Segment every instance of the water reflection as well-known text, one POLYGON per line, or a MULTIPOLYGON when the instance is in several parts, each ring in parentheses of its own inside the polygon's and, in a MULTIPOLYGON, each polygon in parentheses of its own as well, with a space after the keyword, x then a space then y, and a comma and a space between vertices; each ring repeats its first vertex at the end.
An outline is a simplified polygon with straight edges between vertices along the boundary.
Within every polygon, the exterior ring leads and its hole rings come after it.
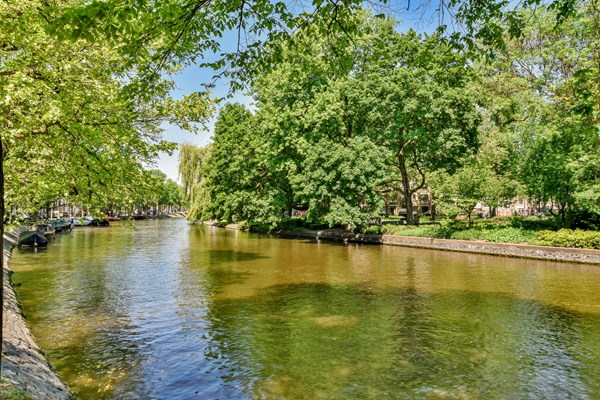
POLYGON ((211 340, 208 356, 224 386, 231 388, 250 388, 249 397, 268 398, 413 398, 445 396, 449 398, 586 398, 596 393, 596 377, 600 375, 598 345, 589 347, 580 340, 583 335, 600 339, 598 322, 570 312, 526 300, 518 300, 504 295, 449 291, 435 294, 420 293, 410 289, 389 289, 375 293, 352 287, 302 284, 269 288, 250 298, 213 302, 209 313, 211 340))
POLYGON ((600 268, 390 247, 364 246, 338 246, 294 240, 284 240, 203 226, 189 226, 182 220, 76 230, 69 236, 61 236, 45 253, 16 253, 11 261, 25 313, 39 342, 63 376, 84 399, 119 398, 170 399, 257 399, 484 398, 600 398, 600 268))

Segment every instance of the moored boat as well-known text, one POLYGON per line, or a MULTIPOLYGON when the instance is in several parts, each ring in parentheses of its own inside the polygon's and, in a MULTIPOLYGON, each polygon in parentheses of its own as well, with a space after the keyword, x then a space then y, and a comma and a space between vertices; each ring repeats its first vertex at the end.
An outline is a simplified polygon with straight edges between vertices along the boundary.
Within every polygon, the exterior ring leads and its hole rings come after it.
POLYGON ((34 224, 34 229, 45 236, 48 239, 55 238, 56 236, 56 231, 52 225, 43 223, 39 223, 35 225, 34 224))
POLYGON ((73 227, 74 226, 78 226, 76 227, 83 226, 89 226, 92 222, 95 219, 91 216, 86 216, 82 218, 72 218, 73 227))
POLYGON ((77 220, 76 218, 74 221, 74 225, 72 226, 87 226, 96 227, 101 226, 101 227, 105 226, 109 226, 109 221, 106 219, 98 219, 91 216, 85 216, 84 218, 77 220))
POLYGON ((93 219, 89 226, 102 227, 106 227, 110 225, 109 221, 105 219, 93 219))
POLYGON ((32 231, 23 231, 19 236, 17 243, 18 246, 43 247, 46 247, 48 243, 48 239, 39 231, 34 230, 32 231))
POLYGON ((71 222, 65 219, 57 219, 55 220, 50 221, 50 223, 55 230, 56 232, 60 232, 68 230, 71 230, 71 222))

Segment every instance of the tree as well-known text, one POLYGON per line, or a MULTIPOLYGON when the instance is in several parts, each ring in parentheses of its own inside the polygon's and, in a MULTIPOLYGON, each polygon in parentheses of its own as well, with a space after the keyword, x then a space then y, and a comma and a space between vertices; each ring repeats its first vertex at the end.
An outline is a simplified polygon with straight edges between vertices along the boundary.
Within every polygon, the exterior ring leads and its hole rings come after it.
POLYGON ((181 179, 184 194, 190 201, 190 199, 194 185, 200 183, 203 177, 203 168, 210 151, 210 146, 202 147, 200 148, 190 144, 184 144, 180 146, 178 170, 180 181, 181 179))
MULTIPOLYGON (((200 59, 210 59, 203 64, 214 68, 218 75, 230 77, 233 88, 240 88, 280 62, 286 49, 285 45, 299 33, 316 37, 325 33, 337 36, 336 47, 343 49, 359 35, 362 29, 354 18, 355 12, 365 4, 360 0, 324 0, 284 2, 273 2, 269 0, 241 1, 172 0, 157 2, 150 0, 109 0, 100 2, 76 2, 53 25, 60 39, 85 38, 92 41, 101 36, 119 43, 118 50, 139 68, 131 85, 146 89, 151 87, 151 82, 163 73, 200 59), (237 46, 232 51, 223 51, 219 41, 225 32, 237 36, 237 46), (213 58, 209 54, 222 54, 213 58)), ((540 4, 540 0, 528 0, 515 4, 500 0, 454 0, 437 3, 426 1, 416 6, 407 0, 404 4, 385 0, 367 2, 369 6, 381 16, 394 11, 399 15, 416 7, 423 10, 423 14, 437 15, 439 31, 444 32, 450 24, 454 27, 448 35, 454 43, 468 49, 504 48, 507 37, 504 33, 507 29, 510 38, 519 37, 540 4), (520 7, 531 7, 528 14, 516 12, 520 7)), ((575 13, 575 0, 551 0, 546 3, 556 11, 556 25, 575 13)))
POLYGON ((138 69, 118 51, 119 44, 99 36, 93 41, 79 39, 68 42, 57 40, 48 30, 62 16, 68 6, 82 6, 77 0, 58 1, 52 7, 42 0, 28 0, 23 2, 0 2, 0 112, 4 118, 0 121, 1 162, 0 209, 4 216, 5 202, 33 209, 62 198, 99 207, 109 202, 131 200, 146 166, 162 151, 173 151, 174 145, 161 140, 161 123, 170 122, 193 131, 193 123, 208 118, 210 103, 206 94, 195 93, 176 101, 169 97, 172 82, 161 78, 153 80, 153 85, 142 92, 132 90, 128 73, 134 73, 138 69))
POLYGON ((205 120, 210 112, 209 101, 205 94, 192 94, 178 101, 171 99, 169 93, 172 83, 165 80, 143 94, 136 95, 127 89, 126 74, 132 67, 110 44, 101 40, 91 43, 81 40, 74 42, 62 42, 47 33, 49 25, 64 12, 64 7, 75 2, 62 2, 56 7, 49 8, 42 2, 32 0, 18 5, 1 3, 2 29, 0 36, 1 62, 0 85, 5 96, 0 106, 3 115, 2 128, 3 157, 7 178, 7 195, 26 201, 25 206, 65 197, 87 203, 103 203, 108 193, 112 197, 119 196, 125 199, 133 193, 130 189, 143 170, 143 166, 151 164, 160 151, 172 151, 175 145, 162 141, 160 124, 164 122, 176 123, 183 128, 194 130, 192 122, 205 120))
POLYGON ((350 228, 354 228, 371 220, 378 218, 383 206, 383 200, 379 191, 386 171, 381 149, 365 137, 351 137, 344 143, 339 143, 325 138, 306 149, 302 172, 293 176, 291 180, 295 193, 309 205, 307 221, 324 222, 331 226, 342 224, 350 228))
POLYGON ((598 24, 598 8, 595 2, 585 2, 574 9, 573 16, 563 20, 561 25, 556 26, 555 22, 559 12, 550 8, 539 8, 536 19, 524 29, 520 37, 508 40, 506 49, 500 52, 486 75, 484 92, 492 95, 488 103, 500 132, 515 139, 513 154, 516 176, 530 197, 541 202, 554 205, 558 211, 558 217, 562 223, 568 225, 573 211, 581 208, 599 211, 600 198, 597 194, 599 165, 597 140, 598 130, 598 117, 600 113, 599 88, 591 76, 598 73, 598 61, 600 57, 597 32, 598 24))
POLYGON ((256 118, 252 114, 245 106, 238 103, 225 105, 220 111, 216 122, 210 156, 207 162, 206 170, 206 192, 211 201, 206 211, 215 218, 229 222, 250 221, 270 221, 282 214, 277 208, 277 197, 273 191, 273 182, 265 165, 264 142, 258 134, 256 118))
POLYGON ((206 162, 211 150, 210 145, 199 148, 189 144, 185 144, 180 147, 178 172, 182 183, 182 189, 184 197, 189 204, 188 219, 193 221, 206 219, 203 215, 206 207, 209 202, 205 191, 204 172, 206 162))
POLYGON ((469 151, 477 148, 477 128, 480 118, 474 102, 475 95, 469 88, 470 74, 466 58, 437 35, 422 38, 412 31, 404 35, 396 33, 391 22, 381 23, 372 40, 379 46, 366 47, 372 51, 365 51, 360 67, 353 82, 356 88, 352 92, 352 102, 365 105, 363 112, 367 113, 366 134, 393 154, 393 162, 401 178, 400 184, 406 207, 408 224, 414 224, 412 195, 426 185, 426 172, 438 169, 444 169, 450 172, 460 166, 460 159, 469 151))

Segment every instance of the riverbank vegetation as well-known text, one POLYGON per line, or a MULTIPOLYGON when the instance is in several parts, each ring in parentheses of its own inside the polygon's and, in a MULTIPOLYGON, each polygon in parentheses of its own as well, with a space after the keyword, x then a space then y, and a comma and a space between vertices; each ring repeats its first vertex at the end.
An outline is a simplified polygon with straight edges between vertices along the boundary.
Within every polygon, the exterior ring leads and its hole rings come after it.
POLYGON ((533 224, 522 224, 521 221, 529 221, 521 218, 505 218, 504 220, 484 221, 471 225, 453 221, 446 221, 440 224, 432 224, 417 226, 405 226, 385 225, 376 231, 383 234, 392 234, 402 236, 410 236, 465 240, 472 240, 499 243, 505 243, 528 244, 542 246, 567 247, 577 248, 600 249, 600 232, 580 229, 549 229, 542 224, 537 227, 533 224))
POLYGON ((11 383, 3 379, 0 383, 0 399, 5 400, 36 400, 30 394, 24 391, 18 389, 11 383))
MULTIPOLYGON (((140 1, 133 5, 121 0, 94 3, 66 0, 50 4, 37 0, 0 4, 1 27, 2 147, 3 198, 10 210, 28 213, 65 201, 99 213, 106 209, 157 208, 156 174, 148 171, 159 153, 175 151, 176 145, 161 138, 166 122, 196 132, 214 111, 215 102, 206 88, 175 98, 172 74, 221 48, 217 39, 227 30, 238 30, 238 47, 205 62, 221 76, 232 78, 232 88, 246 87, 256 102, 251 110, 239 105, 223 106, 211 151, 205 151, 205 170, 181 174, 194 219, 213 218, 275 225, 295 212, 306 213, 309 222, 358 227, 378 217, 383 206, 396 202, 410 225, 421 210, 418 202, 422 189, 430 190, 431 212, 471 217, 478 202, 495 209, 519 194, 534 200, 539 210, 556 214, 562 225, 571 228, 577 216, 600 212, 597 182, 598 72, 598 2, 591 0, 565 5, 558 1, 541 4, 527 1, 515 8, 494 6, 495 2, 447 4, 459 29, 454 31, 441 23, 426 36, 405 30, 373 4, 370 13, 360 8, 360 1, 320 2, 309 12, 288 9, 284 3, 199 3, 194 8, 177 1, 156 4, 140 1)), ((174 193, 172 181, 159 191, 174 193)))
POLYGON ((211 144, 205 148, 183 147, 181 153, 182 161, 196 157, 195 163, 181 162, 180 169, 191 205, 189 219, 245 223, 249 226, 284 227, 293 215, 302 215, 305 227, 323 226, 382 231, 380 226, 368 228, 389 214, 389 201, 398 201, 408 227, 395 230, 407 234, 439 237, 596 248, 597 235, 560 228, 596 230, 600 219, 600 193, 598 189, 600 93, 598 85, 600 51, 598 3, 592 1, 578 3, 573 14, 562 20, 556 7, 522 8, 515 15, 528 21, 515 36, 509 20, 497 27, 502 33, 502 45, 484 47, 487 56, 470 52, 468 47, 457 48, 451 39, 441 34, 419 35, 412 31, 400 33, 395 20, 359 11, 351 15, 360 35, 342 47, 333 45, 336 39, 324 34, 297 34, 279 44, 283 49, 278 64, 252 83, 253 108, 231 103, 221 108, 211 144), (537 221, 514 219, 507 223, 474 223, 475 216, 494 217, 497 209, 510 205, 518 197, 528 199, 530 207, 522 212, 538 214, 537 221), (410 227, 422 219, 419 202, 424 190, 430 199, 428 213, 444 226, 410 227))

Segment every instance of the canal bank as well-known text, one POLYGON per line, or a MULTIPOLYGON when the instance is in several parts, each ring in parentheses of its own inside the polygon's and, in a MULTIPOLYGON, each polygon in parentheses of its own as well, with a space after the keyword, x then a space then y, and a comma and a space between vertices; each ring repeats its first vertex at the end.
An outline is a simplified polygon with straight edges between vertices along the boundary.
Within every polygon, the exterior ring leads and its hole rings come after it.
POLYGON ((19 232, 18 229, 4 235, 4 292, 2 360, 2 378, 13 384, 16 388, 24 391, 39 400, 60 400, 73 398, 65 384, 52 369, 46 359, 45 355, 36 343, 25 321, 11 278, 12 273, 8 266, 12 251, 15 247, 19 232))
POLYGON ((279 236, 289 238, 300 238, 349 243, 379 244, 440 250, 471 253, 552 261, 592 264, 600 264, 600 250, 539 246, 523 244, 496 243, 481 241, 474 241, 391 235, 358 234, 342 230, 329 229, 327 230, 282 230, 273 233, 279 236))

